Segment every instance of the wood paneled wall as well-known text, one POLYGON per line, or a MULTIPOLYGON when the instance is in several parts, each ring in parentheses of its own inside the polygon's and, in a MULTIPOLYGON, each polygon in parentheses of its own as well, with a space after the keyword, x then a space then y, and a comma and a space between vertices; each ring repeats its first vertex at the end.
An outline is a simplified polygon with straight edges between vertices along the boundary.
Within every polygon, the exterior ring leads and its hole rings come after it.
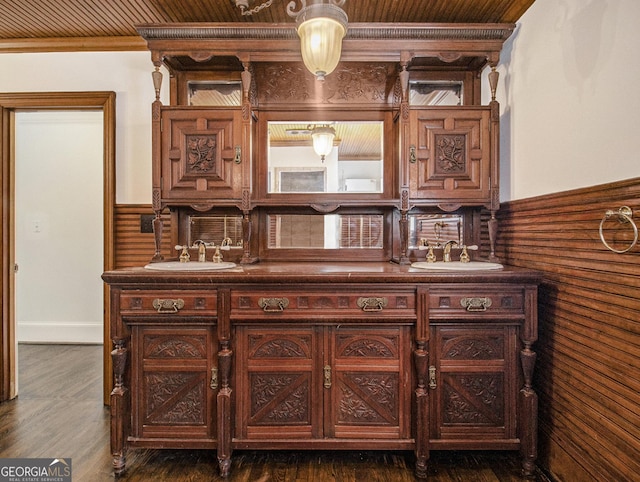
MULTIPOLYGON (((540 465, 558 480, 571 482, 592 481, 640 481, 640 242, 627 253, 617 254, 606 248, 600 239, 599 226, 607 210, 617 211, 622 205, 632 207, 635 224, 640 226, 640 178, 630 180, 506 203, 499 212, 500 228, 497 254, 508 264, 533 268, 544 272, 544 280, 539 292, 539 335, 535 385, 539 394, 540 434, 540 465)), ((619 223, 614 216, 605 222, 605 240, 616 249, 624 249, 632 241, 633 231, 629 223, 619 223)))
MULTIPOLYGON (((115 220, 115 269, 147 265, 155 253, 154 233, 141 233, 141 215, 153 215, 153 211, 150 205, 131 205, 116 205, 114 212, 115 220)), ((170 214, 163 214, 164 227, 161 248, 161 252, 166 257, 174 256, 175 252, 171 246, 170 231, 170 214)))

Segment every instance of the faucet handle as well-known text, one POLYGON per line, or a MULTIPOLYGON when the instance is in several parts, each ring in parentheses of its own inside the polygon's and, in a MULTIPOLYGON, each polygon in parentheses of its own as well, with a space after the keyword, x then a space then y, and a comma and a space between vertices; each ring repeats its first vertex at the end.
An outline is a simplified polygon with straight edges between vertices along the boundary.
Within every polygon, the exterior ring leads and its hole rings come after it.
POLYGON ((422 250, 433 249, 433 246, 430 245, 428 239, 426 238, 420 238, 418 242, 418 250, 422 250))
POLYGON ((179 257, 180 262, 181 262, 185 263, 190 261, 190 255, 188 251, 189 247, 186 245, 177 245, 176 244, 175 249, 179 251, 181 250, 181 253, 179 257))
POLYGON ((470 261, 470 257, 468 253, 468 250, 478 250, 478 246, 476 245, 469 245, 471 246, 461 245, 462 251, 460 255, 460 262, 465 263, 471 262, 470 261))

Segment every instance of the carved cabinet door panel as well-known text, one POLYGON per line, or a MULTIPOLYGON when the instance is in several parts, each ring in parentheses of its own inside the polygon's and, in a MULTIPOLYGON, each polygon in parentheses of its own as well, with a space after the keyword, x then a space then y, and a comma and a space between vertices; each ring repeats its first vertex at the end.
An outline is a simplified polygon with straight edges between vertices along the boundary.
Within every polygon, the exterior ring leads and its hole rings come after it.
POLYGON ((217 345, 214 325, 192 327, 186 326, 170 327, 154 325, 133 325, 132 330, 132 366, 131 370, 132 402, 132 436, 136 439, 159 440, 175 440, 179 446, 185 441, 216 442, 216 398, 217 392, 216 361, 217 345))
POLYGON ((179 109, 168 107, 162 109, 161 189, 164 202, 206 203, 212 199, 241 199, 243 169, 248 171, 249 153, 241 153, 242 118, 240 110, 205 108, 207 109, 179 109))
POLYGON ((424 200, 434 204, 472 205, 477 204, 487 204, 491 198, 491 161, 490 108, 478 106, 465 108, 445 108, 413 109, 410 114, 411 134, 409 159, 410 181, 410 198, 418 200, 424 200))
POLYGON ((321 437, 322 375, 317 369, 318 357, 322 350, 319 328, 309 327, 271 326, 238 326, 236 332, 236 366, 235 371, 236 412, 235 437, 241 439, 306 439, 321 437))
POLYGON ((497 440, 512 441, 516 440, 517 352, 517 327, 509 325, 443 326, 432 327, 432 347, 430 371, 430 386, 432 390, 431 439, 463 439, 467 441, 480 440, 493 441, 497 440))
POLYGON ((325 379, 324 384, 329 401, 326 407, 325 436, 339 438, 395 439, 410 438, 410 417, 412 376, 409 350, 411 346, 409 327, 350 327, 338 326, 329 331, 329 356, 323 369, 325 379))

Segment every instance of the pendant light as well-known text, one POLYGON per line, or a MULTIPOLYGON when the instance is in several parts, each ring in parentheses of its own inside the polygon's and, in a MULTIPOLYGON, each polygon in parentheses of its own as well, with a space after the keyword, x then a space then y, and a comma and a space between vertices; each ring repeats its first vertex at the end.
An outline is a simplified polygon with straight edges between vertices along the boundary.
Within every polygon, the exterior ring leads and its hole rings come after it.
POLYGON ((319 0, 307 6, 305 0, 300 0, 302 5, 300 12, 294 13, 295 2, 290 2, 287 7, 288 14, 296 17, 297 32, 301 42, 301 52, 304 63, 308 70, 315 75, 318 80, 322 80, 336 68, 341 56, 342 40, 346 34, 348 19, 346 13, 339 7, 344 4, 345 0, 319 0))
MULTIPOLYGON (((309 0, 309 6, 306 0, 300 0, 300 10, 296 12, 297 0, 291 0, 286 7, 288 15, 296 19, 297 31, 301 44, 301 54, 305 65, 309 71, 315 75, 318 80, 322 80, 335 69, 341 57, 342 41, 347 31, 348 18, 342 7, 346 0, 309 0)), ((253 0, 233 0, 244 16, 249 16, 271 6, 274 0, 267 0, 252 8, 253 0)))
POLYGON ((320 156, 321 161, 324 162, 327 155, 328 155, 332 152, 335 135, 335 130, 329 126, 320 126, 312 128, 311 136, 315 153, 320 156))

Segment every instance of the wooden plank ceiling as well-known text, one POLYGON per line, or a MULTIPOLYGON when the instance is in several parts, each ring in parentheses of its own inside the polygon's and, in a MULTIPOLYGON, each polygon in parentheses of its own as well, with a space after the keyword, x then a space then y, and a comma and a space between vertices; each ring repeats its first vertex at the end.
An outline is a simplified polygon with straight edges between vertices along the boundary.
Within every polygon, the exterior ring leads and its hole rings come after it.
MULTIPOLYGON (((145 50, 146 45, 136 32, 135 25, 150 23, 215 22, 245 22, 294 23, 293 19, 286 14, 286 7, 290 0, 272 0, 271 6, 262 9, 250 16, 243 16, 233 0, 46 0, 13 0, 0 2, 0 52, 99 50, 145 50)), ((347 0, 343 7, 351 23, 389 22, 394 23, 515 23, 535 0, 347 0)), ((247 0, 250 8, 258 7, 270 0, 247 0)), ((296 11, 301 6, 298 0, 296 11)))

